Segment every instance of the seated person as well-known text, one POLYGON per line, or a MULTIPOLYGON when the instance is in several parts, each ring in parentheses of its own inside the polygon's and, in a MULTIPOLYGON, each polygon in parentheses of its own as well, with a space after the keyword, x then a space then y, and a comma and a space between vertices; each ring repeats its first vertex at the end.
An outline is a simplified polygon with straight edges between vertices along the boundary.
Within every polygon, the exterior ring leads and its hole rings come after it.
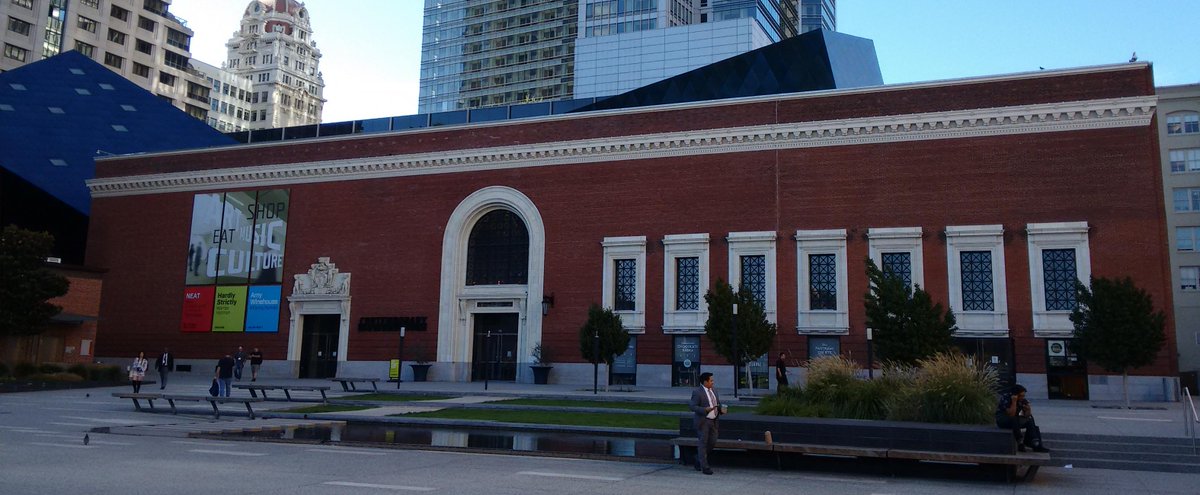
POLYGON ((1026 388, 1018 384, 1013 386, 1010 393, 1001 395, 995 414, 997 427, 1004 429, 1010 429, 1013 433, 1014 438, 1018 443, 1018 451, 1025 452, 1027 447, 1036 452, 1050 452, 1042 444, 1040 430, 1036 424, 1032 415, 1030 403, 1025 398, 1026 388), (1025 431, 1022 439, 1021 429, 1025 431))

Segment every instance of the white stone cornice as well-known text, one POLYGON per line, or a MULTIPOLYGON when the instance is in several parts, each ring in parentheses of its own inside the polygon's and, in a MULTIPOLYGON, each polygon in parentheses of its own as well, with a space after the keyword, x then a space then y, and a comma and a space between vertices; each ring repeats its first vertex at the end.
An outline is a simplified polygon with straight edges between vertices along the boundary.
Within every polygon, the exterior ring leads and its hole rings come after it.
POLYGON ((649 134, 402 155, 257 166, 92 179, 87 182, 93 197, 103 197, 241 188, 272 187, 297 184, 435 174, 698 155, 990 136, 1148 126, 1156 108, 1155 95, 1123 98, 913 114, 868 117, 649 134))

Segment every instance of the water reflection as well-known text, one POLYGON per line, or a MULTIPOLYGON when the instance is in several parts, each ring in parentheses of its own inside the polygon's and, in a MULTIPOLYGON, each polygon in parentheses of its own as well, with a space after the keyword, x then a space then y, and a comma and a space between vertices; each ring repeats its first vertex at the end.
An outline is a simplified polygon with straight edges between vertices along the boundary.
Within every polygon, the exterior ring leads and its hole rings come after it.
POLYGON ((343 426, 304 428, 289 428, 282 431, 248 432, 237 435, 292 440, 313 440, 334 443, 345 442, 367 444, 392 444, 460 448, 596 455, 669 461, 679 457, 675 448, 667 439, 610 437, 601 435, 560 432, 534 432, 449 428, 430 428, 364 423, 349 423, 343 426))

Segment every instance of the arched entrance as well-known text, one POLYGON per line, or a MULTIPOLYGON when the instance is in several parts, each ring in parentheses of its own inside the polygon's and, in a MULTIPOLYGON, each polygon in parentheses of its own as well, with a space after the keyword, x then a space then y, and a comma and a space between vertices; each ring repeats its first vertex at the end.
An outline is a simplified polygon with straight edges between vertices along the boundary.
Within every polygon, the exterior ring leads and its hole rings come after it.
POLYGON ((449 219, 444 236, 438 333, 437 376, 459 381, 482 379, 479 373, 489 371, 493 379, 514 379, 521 382, 533 381, 528 367, 533 346, 541 341, 541 318, 540 303, 543 293, 545 237, 540 213, 529 198, 513 188, 495 186, 478 190, 463 200, 449 219))

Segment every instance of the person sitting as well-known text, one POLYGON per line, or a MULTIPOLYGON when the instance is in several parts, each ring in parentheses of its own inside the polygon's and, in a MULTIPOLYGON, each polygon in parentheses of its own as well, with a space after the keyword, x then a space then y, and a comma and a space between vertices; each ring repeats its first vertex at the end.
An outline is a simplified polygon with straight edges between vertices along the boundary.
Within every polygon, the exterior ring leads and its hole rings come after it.
POLYGON ((1011 430, 1017 443, 1018 451, 1025 452, 1027 447, 1036 452, 1050 452, 1042 444, 1040 430, 1032 416, 1030 402, 1025 398, 1026 388, 1018 384, 1013 386, 1010 393, 1001 395, 996 411, 996 423, 999 428, 1011 430), (1023 428, 1025 431, 1023 437, 1021 432, 1023 428))

